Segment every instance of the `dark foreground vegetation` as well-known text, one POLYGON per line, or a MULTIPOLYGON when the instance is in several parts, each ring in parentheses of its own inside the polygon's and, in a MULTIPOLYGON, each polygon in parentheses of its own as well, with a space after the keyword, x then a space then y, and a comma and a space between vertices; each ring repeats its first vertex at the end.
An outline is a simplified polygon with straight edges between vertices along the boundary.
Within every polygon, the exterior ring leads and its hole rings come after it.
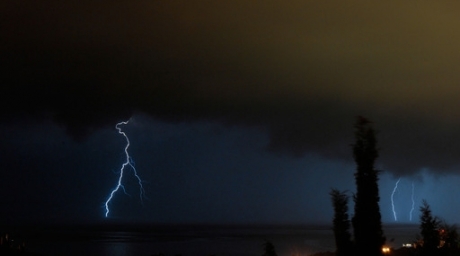
POLYGON ((441 222, 439 218, 432 216, 430 207, 425 200, 420 208, 420 237, 404 248, 393 249, 385 246, 386 239, 383 233, 379 206, 378 177, 379 171, 374 168, 374 163, 379 154, 377 145, 376 134, 370 121, 362 117, 358 117, 355 124, 355 143, 353 147, 353 156, 357 167, 355 175, 356 185, 356 192, 353 196, 355 207, 354 215, 350 222, 348 212, 348 201, 349 197, 346 192, 342 192, 334 188, 330 193, 334 210, 333 228, 336 245, 336 253, 319 253, 314 256, 333 255, 339 256, 362 255, 374 256, 391 255, 418 255, 422 256, 435 255, 460 255, 458 235, 456 226, 441 222), (353 226, 353 237, 350 230, 353 226))
POLYGON ((8 233, 4 233, 0 235, 0 256, 4 255, 8 256, 9 255, 21 255, 40 256, 41 254, 32 253, 27 251, 26 244, 24 240, 21 236, 12 236, 8 233))

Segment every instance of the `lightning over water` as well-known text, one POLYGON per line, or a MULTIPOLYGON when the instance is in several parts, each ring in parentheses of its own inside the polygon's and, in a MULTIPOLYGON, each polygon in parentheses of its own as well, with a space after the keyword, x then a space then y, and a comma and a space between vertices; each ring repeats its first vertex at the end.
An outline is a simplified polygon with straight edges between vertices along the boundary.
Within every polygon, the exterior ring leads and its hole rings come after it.
POLYGON ((414 193, 414 184, 412 181, 412 196, 411 194, 412 206, 410 211, 410 215, 409 218, 411 222, 412 220, 412 214, 414 210, 415 206, 414 193))
POLYGON ((117 123, 115 127, 118 131, 118 133, 124 137, 126 141, 126 145, 124 149, 125 154, 126 158, 125 162, 121 166, 119 174, 118 182, 114 189, 111 191, 110 195, 105 203, 105 207, 106 211, 105 216, 107 218, 110 211, 109 206, 110 202, 116 193, 121 189, 127 195, 124 185, 123 187, 123 179, 125 168, 129 167, 132 171, 137 180, 139 185, 141 203, 145 195, 144 194, 144 190, 141 179, 136 170, 134 162, 129 154, 128 149, 130 145, 130 141, 126 133, 121 130, 120 125, 128 125, 129 121, 125 121, 117 123))
POLYGON ((397 189, 399 182, 400 182, 400 178, 399 178, 396 183, 392 193, 391 195, 391 199, 392 209, 395 221, 397 221, 397 217, 395 209, 394 200, 394 195, 397 189))

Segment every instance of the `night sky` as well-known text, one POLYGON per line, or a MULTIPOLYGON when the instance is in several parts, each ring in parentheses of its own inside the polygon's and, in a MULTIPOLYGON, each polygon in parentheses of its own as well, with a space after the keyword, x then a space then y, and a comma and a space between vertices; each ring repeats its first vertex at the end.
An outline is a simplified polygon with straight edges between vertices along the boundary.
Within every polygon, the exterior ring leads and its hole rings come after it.
POLYGON ((436 214, 450 223, 459 222, 460 164, 460 2, 404 1, 385 2, 363 1, 225 1, 157 1, 0 1, 0 223, 102 223, 108 220, 146 223, 331 223, 333 212, 329 194, 332 187, 354 193, 354 164, 350 145, 354 142, 353 125, 357 115, 368 117, 378 131, 381 208, 383 223, 395 223, 390 198, 395 182, 401 177, 394 199, 398 222, 409 222, 412 183, 414 187, 415 208, 412 222, 417 224, 421 199, 426 199, 436 214), (105 218, 104 204, 117 182, 124 155, 125 140, 114 127, 119 121, 129 121, 121 127, 131 141, 129 152, 143 182, 146 198, 141 203, 137 181, 129 168, 125 170, 125 196, 120 190, 111 202, 109 218, 105 218))

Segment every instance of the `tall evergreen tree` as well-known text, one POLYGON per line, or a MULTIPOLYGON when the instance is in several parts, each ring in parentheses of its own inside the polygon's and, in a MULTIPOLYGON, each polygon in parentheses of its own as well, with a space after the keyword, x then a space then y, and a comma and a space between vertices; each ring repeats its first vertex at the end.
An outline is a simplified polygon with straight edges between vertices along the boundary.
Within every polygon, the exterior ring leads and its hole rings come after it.
POLYGON ((352 220, 356 250, 357 255, 366 255, 371 256, 378 255, 382 255, 382 247, 386 239, 383 234, 379 204, 378 176, 379 172, 374 167, 375 160, 378 156, 377 142, 374 130, 370 121, 362 117, 358 117, 355 126, 355 143, 353 146, 353 153, 357 168, 355 176, 357 191, 354 197, 355 205, 354 216, 352 220))
POLYGON ((426 201, 427 200, 423 200, 422 205, 420 208, 421 213, 420 220, 420 227, 421 235, 423 240, 423 244, 422 248, 423 248, 424 255, 431 255, 436 252, 438 247, 440 243, 439 228, 440 222, 437 217, 433 217, 431 211, 430 207, 426 201))
POLYGON ((336 246, 336 256, 348 256, 352 254, 352 247, 350 229, 350 223, 348 213, 348 197, 345 192, 341 192, 337 189, 333 189, 330 193, 334 210, 333 229, 335 238, 336 246))

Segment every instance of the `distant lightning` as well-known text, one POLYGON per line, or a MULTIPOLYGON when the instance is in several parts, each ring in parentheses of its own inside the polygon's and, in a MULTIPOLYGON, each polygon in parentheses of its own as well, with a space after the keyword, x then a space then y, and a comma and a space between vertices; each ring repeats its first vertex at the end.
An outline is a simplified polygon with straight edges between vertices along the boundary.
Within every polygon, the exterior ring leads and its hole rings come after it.
POLYGON ((128 149, 130 145, 130 142, 128 137, 125 132, 123 132, 119 126, 121 125, 125 125, 129 123, 129 120, 127 121, 117 123, 115 127, 118 131, 119 134, 123 135, 126 141, 126 145, 124 149, 126 160, 122 165, 119 174, 118 182, 116 186, 111 192, 109 197, 105 203, 106 212, 104 217, 108 217, 109 212, 110 212, 109 208, 109 204, 112 199, 117 191, 121 188, 124 192, 126 194, 127 194, 125 188, 122 183, 125 167, 129 166, 132 170, 135 177, 137 178, 140 189, 140 196, 141 202, 143 202, 144 194, 145 193, 140 176, 137 174, 137 170, 136 170, 134 161, 133 161, 128 152, 128 149))
POLYGON ((400 178, 399 178, 396 183, 392 193, 391 195, 391 199, 392 209, 395 221, 397 221, 397 217, 395 209, 394 200, 394 195, 397 189, 399 182, 400 182, 400 178))
POLYGON ((410 212, 410 221, 412 221, 412 214, 414 210, 415 205, 414 194, 414 184, 412 181, 412 194, 411 198, 412 202, 412 206, 410 212))

